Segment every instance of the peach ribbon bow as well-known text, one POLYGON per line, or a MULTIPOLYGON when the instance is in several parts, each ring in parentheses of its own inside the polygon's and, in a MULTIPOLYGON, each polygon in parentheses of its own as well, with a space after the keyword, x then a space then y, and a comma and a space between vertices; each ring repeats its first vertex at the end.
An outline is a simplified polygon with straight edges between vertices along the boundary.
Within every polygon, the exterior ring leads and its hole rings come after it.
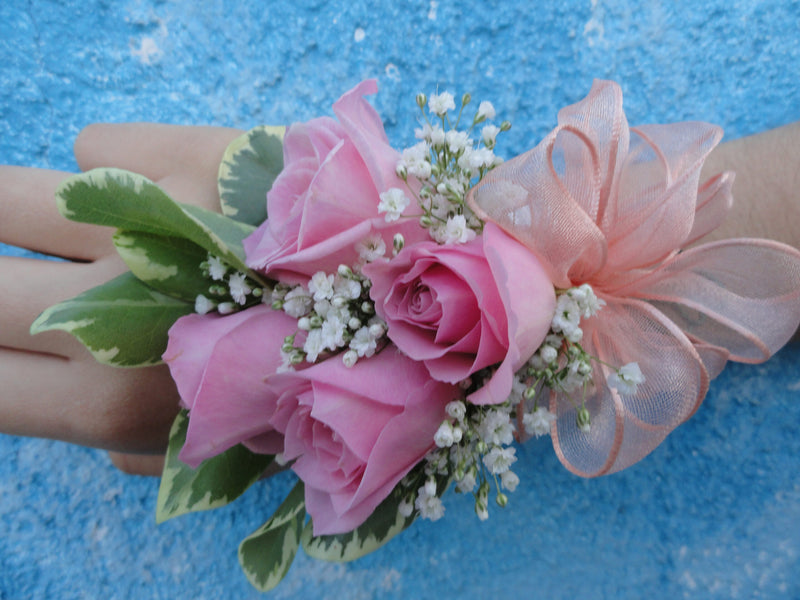
POLYGON ((595 368, 593 386, 586 403, 593 424, 587 434, 576 427, 576 404, 562 393, 551 392, 550 408, 558 417, 552 432, 554 447, 562 463, 576 475, 595 476, 622 470, 649 454, 675 427, 693 415, 707 392, 709 381, 721 371, 727 360, 761 363, 788 341, 800 323, 800 251, 787 245, 760 239, 733 239, 686 248, 721 224, 731 205, 732 173, 724 172, 700 183, 700 169, 706 157, 723 136, 720 128, 700 121, 629 128, 622 106, 621 88, 613 82, 596 81, 586 99, 559 111, 558 125, 537 147, 492 170, 469 194, 468 204, 482 220, 494 222, 536 254, 558 289, 589 283, 606 305, 597 315, 583 322, 585 350, 611 366, 637 361, 647 380, 633 396, 623 396, 606 384, 607 367, 595 368))

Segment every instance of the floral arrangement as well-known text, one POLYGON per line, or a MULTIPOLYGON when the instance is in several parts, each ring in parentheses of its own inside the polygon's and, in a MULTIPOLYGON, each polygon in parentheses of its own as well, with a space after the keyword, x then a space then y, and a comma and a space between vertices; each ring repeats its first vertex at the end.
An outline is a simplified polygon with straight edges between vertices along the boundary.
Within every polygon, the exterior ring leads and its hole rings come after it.
POLYGON ((273 461, 296 472, 298 484, 268 521, 240 544, 239 558, 247 577, 260 590, 272 589, 285 575, 300 545, 309 555, 327 560, 350 561, 381 546, 419 517, 434 520, 444 515, 443 495, 449 486, 474 496, 475 514, 484 521, 493 502, 504 507, 520 481, 514 470, 516 441, 550 434, 556 454, 569 471, 587 477, 616 472, 643 458, 699 407, 711 381, 729 360, 758 363, 777 351, 800 325, 800 251, 767 240, 730 240, 695 246, 695 242, 720 224, 731 204, 731 172, 700 181, 700 166, 723 135, 718 127, 698 122, 628 128, 618 85, 598 80, 586 98, 558 113, 558 126, 535 148, 504 163, 493 151, 510 123, 493 124, 495 109, 485 101, 473 112, 466 94, 458 107, 452 94, 419 95, 418 144, 399 152, 390 147, 379 116, 364 97, 378 91, 374 80, 356 86, 333 105, 336 118, 323 117, 284 128, 258 127, 229 146, 218 173, 222 215, 174 202, 154 184, 137 174, 105 168, 72 177, 58 191, 59 210, 70 219, 117 227, 114 242, 131 272, 44 312, 31 330, 65 329, 77 336, 100 361, 125 368, 167 362, 183 403, 173 427, 158 499, 158 520, 228 504, 259 479, 273 461))

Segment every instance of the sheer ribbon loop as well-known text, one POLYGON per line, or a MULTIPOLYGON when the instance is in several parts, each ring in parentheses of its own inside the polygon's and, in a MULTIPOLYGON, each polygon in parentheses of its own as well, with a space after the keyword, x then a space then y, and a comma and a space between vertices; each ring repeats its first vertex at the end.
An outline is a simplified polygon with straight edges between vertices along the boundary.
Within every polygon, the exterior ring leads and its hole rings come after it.
POLYGON ((723 135, 720 127, 698 122, 628 127, 619 86, 611 82, 596 81, 585 99, 559 112, 559 126, 532 150, 494 169, 470 192, 467 202, 480 218, 495 223, 530 249, 538 257, 557 289, 589 283, 607 305, 584 323, 583 347, 602 362, 595 367, 593 384, 584 396, 553 391, 550 404, 558 419, 552 437, 558 456, 568 469, 583 476, 596 476, 626 468, 646 455, 675 427, 693 414, 705 395, 709 380, 719 373, 727 360, 754 362, 765 360, 785 344, 800 324, 800 252, 788 246, 765 240, 730 240, 683 250, 721 224, 731 205, 732 173, 722 173, 700 182, 702 163, 723 135), (606 384, 608 374, 631 361, 638 363, 647 380, 633 396, 622 396, 606 384), (588 408, 592 423, 588 433, 575 424, 579 407, 588 408))

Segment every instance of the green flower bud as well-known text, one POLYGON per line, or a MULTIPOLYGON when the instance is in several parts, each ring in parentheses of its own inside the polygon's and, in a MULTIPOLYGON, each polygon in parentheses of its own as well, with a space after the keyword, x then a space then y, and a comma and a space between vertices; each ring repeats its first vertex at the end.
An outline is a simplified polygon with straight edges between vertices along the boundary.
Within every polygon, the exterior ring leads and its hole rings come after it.
POLYGON ((396 256, 399 252, 403 249, 405 242, 403 235, 399 233, 396 233, 393 238, 393 251, 396 256))
POLYGON ((577 426, 582 430, 580 431, 589 432, 591 425, 591 417, 589 412, 584 405, 578 412, 577 416, 576 421, 577 426))
POLYGON ((488 496, 490 489, 490 485, 488 481, 484 480, 481 484, 478 490, 478 496, 485 501, 488 496))

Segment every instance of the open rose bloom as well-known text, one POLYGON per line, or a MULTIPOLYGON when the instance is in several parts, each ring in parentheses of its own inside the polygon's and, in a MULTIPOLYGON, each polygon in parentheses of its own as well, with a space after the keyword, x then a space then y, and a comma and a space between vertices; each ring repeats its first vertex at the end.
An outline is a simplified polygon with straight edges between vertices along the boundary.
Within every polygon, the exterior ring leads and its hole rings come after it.
MULTIPOLYGON (((693 414, 726 361, 764 361, 787 341, 800 322, 800 251, 765 240, 732 240, 704 245, 693 244, 721 223, 731 203, 732 174, 724 173, 700 182, 701 165, 722 135, 719 128, 699 122, 628 128, 618 85, 597 81, 586 99, 560 111, 558 127, 536 148, 493 169, 468 193, 467 203, 484 224, 477 236, 462 243, 437 243, 419 223, 419 207, 413 204, 391 220, 378 213, 382 193, 416 195, 421 183, 397 176, 399 153, 390 147, 379 117, 363 96, 376 92, 375 82, 363 82, 333 105, 336 119, 325 117, 289 127, 284 140, 284 168, 267 196, 269 219, 244 241, 248 267, 263 276, 302 290, 300 301, 330 318, 330 340, 341 339, 344 326, 354 320, 323 289, 336 273, 359 273, 373 319, 359 334, 378 336, 347 363, 334 345, 322 346, 318 362, 288 364, 281 348, 287 335, 311 336, 296 315, 268 303, 229 315, 191 315, 175 322, 165 356, 191 419, 182 458, 192 467, 240 442, 255 452, 280 454, 305 484, 305 503, 317 535, 348 532, 361 525, 434 446, 434 435, 457 444, 459 422, 447 403, 490 410, 517 393, 515 376, 547 339, 560 292, 587 283, 605 306, 583 322, 582 348, 597 360, 588 385, 570 396, 558 388, 544 392, 544 403, 555 416, 550 429, 558 458, 573 472, 589 477, 624 469, 649 453, 670 431, 693 414), (607 380, 639 374, 630 364, 637 363, 645 380, 639 385, 610 387, 607 380), (367 260, 359 250, 365 243, 389 250, 367 260), (591 428, 579 427, 578 408, 584 406, 591 418, 591 428), (399 235, 406 245, 393 255, 391 248, 399 235)), ((504 469, 516 458, 497 453, 490 468, 504 469)), ((539 412, 539 432, 552 420, 539 412)))

